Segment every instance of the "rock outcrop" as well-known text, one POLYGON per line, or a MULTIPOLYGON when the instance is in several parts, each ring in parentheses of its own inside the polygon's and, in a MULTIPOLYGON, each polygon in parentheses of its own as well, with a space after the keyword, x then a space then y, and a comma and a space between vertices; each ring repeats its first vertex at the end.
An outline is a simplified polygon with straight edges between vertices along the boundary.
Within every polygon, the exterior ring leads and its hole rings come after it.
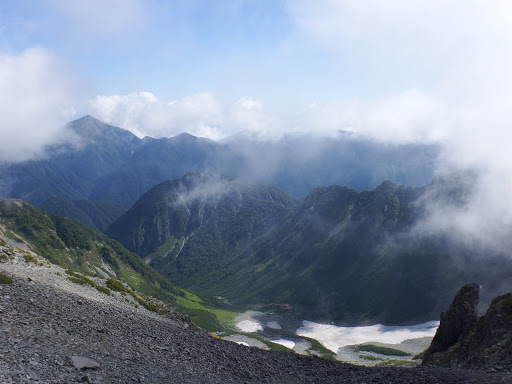
POLYGON ((444 352, 454 345, 468 336, 473 328, 478 323, 478 312, 477 307, 479 295, 479 286, 476 284, 469 284, 462 287, 458 292, 453 300, 451 305, 448 311, 441 314, 440 325, 434 337, 430 346, 425 353, 423 361, 427 363, 433 354, 444 352))
POLYGON ((512 293, 499 296, 493 299, 485 315, 478 317, 476 306, 477 306, 479 290, 475 283, 462 287, 455 297, 448 312, 442 314, 440 325, 431 345, 424 354, 423 365, 437 365, 449 367, 496 370, 500 371, 507 370, 512 370, 512 293))

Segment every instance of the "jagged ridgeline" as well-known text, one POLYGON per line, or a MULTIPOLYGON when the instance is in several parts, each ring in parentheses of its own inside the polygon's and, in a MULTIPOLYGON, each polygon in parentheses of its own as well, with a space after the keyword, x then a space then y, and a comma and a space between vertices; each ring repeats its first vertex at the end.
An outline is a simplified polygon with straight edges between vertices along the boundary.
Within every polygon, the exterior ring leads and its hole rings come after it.
MULTIPOLYGON (((490 298, 500 290, 500 285, 512 272, 511 260, 498 254, 481 255, 466 244, 453 242, 449 235, 424 235, 413 229, 425 212, 417 199, 427 191, 442 190, 435 185, 424 188, 401 187, 387 181, 372 191, 358 191, 338 185, 317 188, 301 201, 296 201, 285 193, 267 185, 239 180, 211 178, 194 172, 181 179, 165 182, 153 188, 141 197, 136 204, 115 222, 107 232, 175 283, 204 295, 221 296, 236 304, 261 304, 290 303, 300 313, 310 319, 343 321, 348 323, 381 322, 392 324, 420 322, 435 319, 459 286, 469 281, 478 281, 485 284, 490 298)), ((459 196, 449 189, 449 196, 459 196)))
POLYGON ((148 266, 136 255, 130 252, 118 242, 98 232, 92 230, 72 220, 62 216, 49 215, 21 200, 7 199, 0 199, 0 221, 2 234, 14 240, 28 244, 32 250, 55 264, 86 275, 102 275, 106 277, 110 276, 121 279, 127 283, 134 289, 160 299, 169 304, 175 304, 177 297, 184 296, 184 292, 173 285, 165 278, 148 266))

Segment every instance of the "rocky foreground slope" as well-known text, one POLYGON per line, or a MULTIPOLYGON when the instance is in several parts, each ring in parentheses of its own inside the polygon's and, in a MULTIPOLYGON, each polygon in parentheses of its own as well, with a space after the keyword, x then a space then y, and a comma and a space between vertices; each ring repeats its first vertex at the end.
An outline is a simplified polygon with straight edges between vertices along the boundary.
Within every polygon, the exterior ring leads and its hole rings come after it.
POLYGON ((449 367, 487 369, 497 371, 512 370, 512 293, 501 295, 493 299, 488 309, 484 315, 479 318, 477 307, 479 296, 479 286, 475 284, 469 284, 462 287, 454 298, 449 310, 441 315, 440 325, 431 345, 424 355, 423 364, 435 365, 449 367))
POLYGON ((136 308, 120 296, 105 296, 89 286, 75 286, 57 273, 57 268, 23 263, 1 262, 0 273, 12 278, 12 283, 0 284, 0 383, 74 383, 78 382, 103 383, 294 383, 302 382, 331 383, 358 383, 367 382, 390 383, 509 383, 512 376, 505 373, 491 373, 430 367, 407 368, 371 368, 285 353, 264 351, 217 339, 177 318, 171 319, 151 313, 141 307, 136 308))

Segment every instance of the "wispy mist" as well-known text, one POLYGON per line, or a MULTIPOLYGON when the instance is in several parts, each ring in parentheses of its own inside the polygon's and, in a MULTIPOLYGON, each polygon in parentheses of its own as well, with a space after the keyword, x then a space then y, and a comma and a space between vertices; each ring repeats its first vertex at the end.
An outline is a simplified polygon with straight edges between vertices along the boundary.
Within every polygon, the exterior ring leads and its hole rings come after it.
POLYGON ((71 76, 67 75, 62 63, 50 52, 43 48, 33 48, 17 54, 0 54, 0 139, 2 146, 0 153, 0 161, 23 161, 44 155, 45 146, 61 142, 67 139, 64 135, 63 126, 73 115, 74 111, 71 105, 73 90, 73 81, 71 76))
POLYGON ((512 225, 512 158, 509 147, 511 139, 512 116, 509 103, 512 98, 512 54, 508 48, 512 45, 512 15, 510 2, 504 1, 483 2, 447 1, 411 2, 403 0, 386 3, 375 1, 352 2, 348 1, 289 2, 296 22, 303 33, 329 50, 339 59, 352 55, 354 61, 371 60, 377 64, 369 66, 368 76, 381 86, 392 72, 395 84, 403 89, 413 89, 417 91, 401 93, 400 97, 385 95, 366 113, 355 113, 353 130, 370 134, 384 141, 394 141, 399 137, 411 137, 421 141, 432 140, 439 142, 443 148, 437 168, 440 175, 451 175, 469 170, 474 175, 468 185, 464 185, 465 190, 464 203, 438 200, 435 193, 425 196, 425 202, 429 215, 418 229, 430 233, 448 234, 464 241, 470 241, 499 250, 507 243, 512 225), (400 108, 392 108, 393 104, 398 104, 400 108))

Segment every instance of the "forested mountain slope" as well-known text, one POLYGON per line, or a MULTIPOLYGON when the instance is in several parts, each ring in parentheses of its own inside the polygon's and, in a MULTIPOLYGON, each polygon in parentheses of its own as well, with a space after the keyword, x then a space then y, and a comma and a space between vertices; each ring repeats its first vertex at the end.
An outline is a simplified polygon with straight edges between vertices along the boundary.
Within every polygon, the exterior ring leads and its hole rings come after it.
MULTIPOLYGON (((228 189, 224 194, 207 193, 208 189, 185 188, 184 193, 202 197, 186 205, 175 188, 184 188, 179 180, 163 183, 146 194, 108 230, 109 234, 146 259, 150 264, 177 283, 203 294, 223 296, 236 303, 289 303, 299 312, 309 318, 356 323, 376 321, 393 324, 432 320, 445 307, 458 287, 470 281, 477 281, 486 286, 484 301, 504 289, 512 270, 510 258, 501 253, 485 253, 455 240, 448 234, 424 234, 416 228, 426 213, 421 197, 435 193, 445 200, 459 200, 463 198, 465 185, 454 179, 455 186, 440 178, 426 188, 401 187, 386 181, 374 190, 357 191, 343 186, 318 187, 298 204, 277 204, 279 214, 265 230, 249 231, 257 216, 245 216, 241 196, 228 189)), ((264 213, 277 201, 284 202, 281 197, 273 200, 255 199, 251 200, 251 212, 264 213)), ((244 185, 244 180, 237 180, 237 185, 244 185)))

